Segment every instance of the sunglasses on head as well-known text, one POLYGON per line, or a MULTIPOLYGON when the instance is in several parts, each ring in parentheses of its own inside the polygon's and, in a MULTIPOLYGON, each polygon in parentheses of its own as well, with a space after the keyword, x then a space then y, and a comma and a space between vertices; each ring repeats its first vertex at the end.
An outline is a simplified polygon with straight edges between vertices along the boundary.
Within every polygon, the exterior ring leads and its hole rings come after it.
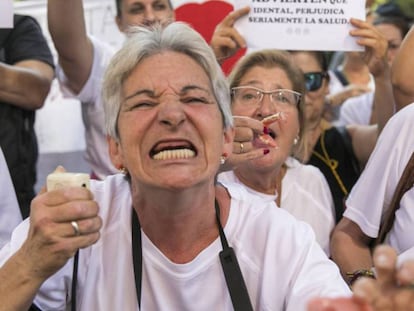
POLYGON ((323 80, 324 78, 328 78, 328 74, 325 72, 310 72, 304 74, 305 82, 305 86, 307 91, 314 91, 318 90, 322 86, 323 80))

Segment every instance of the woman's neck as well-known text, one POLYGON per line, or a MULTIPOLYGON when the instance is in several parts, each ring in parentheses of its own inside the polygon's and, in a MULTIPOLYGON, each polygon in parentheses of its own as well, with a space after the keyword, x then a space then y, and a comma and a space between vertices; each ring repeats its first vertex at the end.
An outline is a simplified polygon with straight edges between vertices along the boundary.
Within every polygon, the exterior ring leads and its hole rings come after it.
POLYGON ((166 192, 157 192, 150 195, 145 191, 133 192, 133 205, 138 215, 142 229, 151 241, 167 258, 176 263, 185 263, 192 260, 218 237, 218 230, 214 205, 216 196, 219 203, 221 220, 223 226, 226 224, 229 213, 230 199, 226 190, 221 187, 213 187, 207 190, 204 186, 204 191, 195 191, 190 196, 190 191, 183 190, 188 193, 166 192))
POLYGON ((245 168, 239 167, 234 170, 234 173, 241 183, 254 190, 258 192, 270 195, 274 195, 277 191, 277 177, 281 168, 280 164, 279 167, 272 168, 267 171, 257 171, 253 168, 245 168))
POLYGON ((302 161, 306 164, 309 160, 322 132, 327 129, 331 127, 331 124, 323 118, 319 118, 317 119, 308 121, 308 124, 306 132, 305 130, 307 148, 304 150, 306 150, 306 154, 302 157, 302 161))

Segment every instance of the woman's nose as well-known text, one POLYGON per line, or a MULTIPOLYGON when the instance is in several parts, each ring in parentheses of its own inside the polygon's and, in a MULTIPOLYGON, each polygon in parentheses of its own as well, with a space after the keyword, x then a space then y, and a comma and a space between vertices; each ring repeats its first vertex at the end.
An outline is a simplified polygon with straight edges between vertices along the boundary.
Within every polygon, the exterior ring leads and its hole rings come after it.
POLYGON ((172 102, 171 101, 166 103, 161 104, 159 114, 159 119, 161 123, 169 127, 175 128, 181 125, 185 121, 186 117, 184 109, 184 105, 181 103, 176 101, 172 102))
POLYGON ((276 101, 272 100, 271 95, 272 94, 264 94, 264 95, 260 103, 259 110, 261 115, 266 116, 273 114, 279 111, 277 106, 278 106, 276 101))

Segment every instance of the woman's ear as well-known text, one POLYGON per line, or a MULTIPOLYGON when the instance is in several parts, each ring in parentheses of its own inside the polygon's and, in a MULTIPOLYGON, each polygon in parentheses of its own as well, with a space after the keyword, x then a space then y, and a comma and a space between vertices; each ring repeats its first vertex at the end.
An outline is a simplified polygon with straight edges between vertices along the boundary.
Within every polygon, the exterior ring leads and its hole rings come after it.
POLYGON ((116 168, 119 168, 124 167, 123 161, 122 150, 121 146, 119 142, 119 141, 108 135, 107 138, 108 147, 109 151, 110 158, 113 164, 116 168))

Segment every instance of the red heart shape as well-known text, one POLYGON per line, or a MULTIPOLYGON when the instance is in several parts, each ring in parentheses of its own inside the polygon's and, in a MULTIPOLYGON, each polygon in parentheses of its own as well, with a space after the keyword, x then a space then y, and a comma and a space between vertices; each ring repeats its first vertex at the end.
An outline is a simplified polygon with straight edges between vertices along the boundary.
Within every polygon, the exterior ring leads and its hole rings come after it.
MULTIPOLYGON (((210 0, 202 3, 189 2, 180 6, 175 9, 176 20, 186 22, 189 24, 202 35, 207 42, 210 42, 216 25, 221 22, 226 15, 233 10, 233 6, 229 2, 214 0, 210 0)), ((222 63, 222 68, 225 73, 228 74, 234 64, 241 56, 245 54, 245 49, 241 50, 232 57, 222 63)))

